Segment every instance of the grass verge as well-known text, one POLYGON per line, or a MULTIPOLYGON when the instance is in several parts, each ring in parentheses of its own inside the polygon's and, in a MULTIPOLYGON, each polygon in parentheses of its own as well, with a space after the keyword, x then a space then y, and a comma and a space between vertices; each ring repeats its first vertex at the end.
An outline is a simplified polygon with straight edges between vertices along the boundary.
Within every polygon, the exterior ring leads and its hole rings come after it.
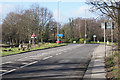
POLYGON ((107 74, 106 75, 107 79, 110 80, 120 80, 120 53, 118 51, 114 51, 114 55, 112 56, 106 57, 105 60, 105 65, 107 66, 105 66, 107 74))
POLYGON ((39 47, 38 46, 30 49, 31 50, 27 50, 27 49, 23 51, 21 49, 20 51, 18 47, 12 48, 2 48, 2 51, 1 56, 6 56, 16 54, 27 52, 31 51, 44 49, 51 48, 55 47, 60 46, 66 45, 66 43, 59 44, 53 43, 45 43, 39 47), (3 52, 3 50, 4 50, 4 51, 3 52))

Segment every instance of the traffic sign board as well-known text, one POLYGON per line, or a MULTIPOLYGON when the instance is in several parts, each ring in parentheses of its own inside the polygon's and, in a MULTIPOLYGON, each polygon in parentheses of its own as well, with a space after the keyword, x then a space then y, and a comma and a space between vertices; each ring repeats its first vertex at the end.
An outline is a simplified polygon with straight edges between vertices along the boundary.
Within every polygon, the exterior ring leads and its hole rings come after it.
POLYGON ((93 37, 96 37, 96 35, 93 35, 93 37))
POLYGON ((63 34, 57 34, 57 37, 63 37, 63 34))
POLYGON ((36 36, 34 32, 31 37, 32 38, 36 38, 36 36))
POLYGON ((103 30, 105 26, 105 29, 110 29, 111 27, 114 28, 113 25, 114 27, 114 22, 108 22, 110 21, 101 23, 101 27, 103 30))

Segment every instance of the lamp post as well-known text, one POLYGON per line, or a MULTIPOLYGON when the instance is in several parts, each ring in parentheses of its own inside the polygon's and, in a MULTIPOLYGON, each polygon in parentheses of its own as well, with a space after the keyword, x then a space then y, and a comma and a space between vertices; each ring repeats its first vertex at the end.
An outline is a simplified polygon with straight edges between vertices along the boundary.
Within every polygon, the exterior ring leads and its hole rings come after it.
MULTIPOLYGON (((58 0, 58 6, 57 4, 58 12, 58 17, 57 15, 58 19, 57 28, 57 34, 61 33, 60 32, 59 20, 59 4, 60 0, 58 0)), ((57 35, 57 41, 59 41, 59 37, 57 35)))
POLYGON ((86 8, 85 10, 85 39, 84 43, 86 44, 86 36, 87 38, 86 29, 86 8))

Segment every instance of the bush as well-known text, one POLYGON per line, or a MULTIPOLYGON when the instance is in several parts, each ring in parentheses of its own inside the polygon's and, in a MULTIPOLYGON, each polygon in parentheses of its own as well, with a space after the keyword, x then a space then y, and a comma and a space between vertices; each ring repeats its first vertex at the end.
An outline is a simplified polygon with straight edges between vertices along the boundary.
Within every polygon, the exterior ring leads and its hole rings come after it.
POLYGON ((90 38, 87 38, 86 41, 88 43, 90 43, 90 38))
POLYGON ((84 39, 82 37, 80 40, 79 38, 79 43, 84 43, 84 39))
POLYGON ((27 50, 30 50, 31 46, 31 44, 27 44, 27 50))
POLYGON ((9 51, 13 51, 10 49, 6 50, 9 51))
POLYGON ((73 39, 71 39, 67 42, 72 43, 73 41, 73 39))

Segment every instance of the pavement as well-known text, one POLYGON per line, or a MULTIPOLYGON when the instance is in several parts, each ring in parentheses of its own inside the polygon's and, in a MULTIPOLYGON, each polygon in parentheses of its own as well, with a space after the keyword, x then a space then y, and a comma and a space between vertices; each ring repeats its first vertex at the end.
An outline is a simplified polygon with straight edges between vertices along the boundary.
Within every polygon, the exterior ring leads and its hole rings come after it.
MULTIPOLYGON (((105 62, 104 60, 105 54, 105 49, 104 45, 100 45, 94 50, 92 58, 86 72, 84 76, 83 80, 106 80, 106 79, 105 75, 106 77, 105 65, 104 61, 105 62)), ((106 55, 108 55, 110 51, 111 47, 110 46, 106 46, 106 55)))

